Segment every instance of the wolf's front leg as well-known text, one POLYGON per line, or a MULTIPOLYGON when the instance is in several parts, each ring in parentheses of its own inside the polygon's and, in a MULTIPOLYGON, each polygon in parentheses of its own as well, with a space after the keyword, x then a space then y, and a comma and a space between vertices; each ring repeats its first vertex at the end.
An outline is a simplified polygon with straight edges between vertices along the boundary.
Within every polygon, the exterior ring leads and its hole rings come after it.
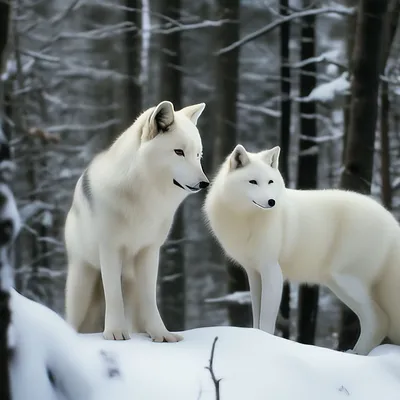
POLYGON ((257 270, 248 268, 250 269, 246 269, 247 275, 248 277, 251 296, 252 307, 253 323, 253 328, 260 329, 260 322, 261 300, 262 291, 261 280, 261 275, 257 270))
POLYGON ((103 334, 104 338, 108 340, 126 340, 130 338, 129 332, 127 328, 127 324, 125 318, 121 279, 122 271, 122 264, 121 259, 116 251, 110 246, 104 243, 102 243, 99 248, 101 271, 105 300, 105 328, 103 334))
POLYGON ((280 305, 283 287, 283 275, 279 263, 271 264, 261 270, 261 276, 262 290, 261 301, 260 324, 260 329, 273 335, 275 332, 275 327, 280 305))
POLYGON ((138 295, 138 308, 140 311, 140 318, 145 330, 155 342, 176 342, 184 339, 180 335, 169 332, 166 328, 162 320, 158 310, 156 298, 157 280, 159 260, 159 246, 149 246, 141 251, 136 258, 136 272, 138 295))

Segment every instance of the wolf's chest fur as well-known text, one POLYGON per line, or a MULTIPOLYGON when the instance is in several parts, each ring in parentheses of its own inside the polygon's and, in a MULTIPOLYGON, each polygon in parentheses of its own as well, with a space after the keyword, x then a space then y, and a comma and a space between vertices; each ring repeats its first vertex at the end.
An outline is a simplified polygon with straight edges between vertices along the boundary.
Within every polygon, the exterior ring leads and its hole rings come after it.
POLYGON ((276 223, 272 221, 264 221, 263 219, 239 217, 230 213, 225 210, 220 210, 212 220, 212 228, 228 255, 244 266, 245 265, 251 265, 256 269, 270 262, 276 262, 279 256, 280 244, 280 228, 276 227, 276 223))
POLYGON ((106 216, 106 222, 104 227, 105 233, 111 242, 114 242, 116 246, 123 246, 129 248, 132 256, 143 248, 154 244, 161 245, 165 240, 172 223, 173 214, 175 210, 167 210, 159 205, 161 201, 153 201, 156 199, 148 199, 146 208, 140 203, 133 202, 129 205, 125 205, 117 210, 115 209, 106 216))

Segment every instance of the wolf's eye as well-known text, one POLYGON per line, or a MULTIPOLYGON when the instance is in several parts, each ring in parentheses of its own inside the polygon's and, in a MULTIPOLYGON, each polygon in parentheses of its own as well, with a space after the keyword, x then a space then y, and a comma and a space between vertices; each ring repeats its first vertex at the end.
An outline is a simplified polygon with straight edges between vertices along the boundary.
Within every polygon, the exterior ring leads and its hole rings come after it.
POLYGON ((272 184, 273 182, 273 180, 269 180, 268 184, 272 184))
POLYGON ((257 185, 258 184, 256 180, 250 180, 249 183, 252 184, 257 185))
POLYGON ((183 150, 181 149, 174 149, 174 151, 178 156, 182 156, 184 157, 185 155, 183 150))

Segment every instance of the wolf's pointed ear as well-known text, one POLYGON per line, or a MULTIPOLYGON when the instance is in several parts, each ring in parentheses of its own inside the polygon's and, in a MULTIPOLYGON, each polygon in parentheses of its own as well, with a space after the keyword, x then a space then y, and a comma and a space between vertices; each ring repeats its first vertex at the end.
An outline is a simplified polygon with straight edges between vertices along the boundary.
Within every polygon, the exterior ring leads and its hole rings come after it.
POLYGON ((172 103, 168 101, 163 101, 158 104, 152 113, 149 122, 151 127, 154 127, 153 136, 154 138, 158 133, 163 132, 167 132, 169 127, 174 121, 174 107, 172 103))
POLYGON ((182 112, 191 120, 194 125, 198 125, 197 124, 198 119, 204 110, 206 105, 204 104, 206 103, 200 103, 198 104, 192 105, 181 109, 182 112))
POLYGON ((245 148, 242 145, 238 144, 233 151, 230 156, 230 158, 229 162, 230 170, 234 170, 246 166, 250 161, 250 160, 245 148))
POLYGON ((278 167, 279 161, 280 149, 279 145, 272 148, 272 149, 262 152, 262 156, 264 161, 273 168, 277 169, 278 167))

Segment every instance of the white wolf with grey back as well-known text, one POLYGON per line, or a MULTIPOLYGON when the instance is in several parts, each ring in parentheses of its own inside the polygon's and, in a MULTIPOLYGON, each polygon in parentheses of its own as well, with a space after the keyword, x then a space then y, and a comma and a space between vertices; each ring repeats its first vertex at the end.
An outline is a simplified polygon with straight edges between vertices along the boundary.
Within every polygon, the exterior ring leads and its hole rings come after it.
POLYGON ((293 190, 285 188, 284 182, 278 169, 279 147, 256 153, 248 153, 243 146, 238 145, 223 164, 209 190, 204 207, 211 228, 227 254, 243 266, 248 275, 252 299, 254 326, 273 334, 281 298, 283 278, 303 283, 326 285, 342 301, 358 315, 361 326, 361 333, 353 351, 359 354, 366 354, 375 347, 387 336, 396 344, 400 344, 400 228, 394 217, 373 199, 357 193, 338 190, 293 190))
POLYGON ((156 283, 158 271, 159 251, 169 232, 175 211, 186 196, 208 186, 208 180, 201 167, 202 143, 196 124, 205 107, 204 103, 193 105, 174 112, 173 103, 164 100, 157 106, 149 109, 139 116, 132 126, 119 136, 109 149, 97 155, 77 182, 71 208, 67 216, 65 228, 65 240, 68 259, 68 272, 66 288, 66 320, 80 333, 104 331, 104 339, 117 340, 129 339, 130 332, 147 332, 154 341, 179 341, 181 337, 168 331, 161 318, 156 304, 156 283))

